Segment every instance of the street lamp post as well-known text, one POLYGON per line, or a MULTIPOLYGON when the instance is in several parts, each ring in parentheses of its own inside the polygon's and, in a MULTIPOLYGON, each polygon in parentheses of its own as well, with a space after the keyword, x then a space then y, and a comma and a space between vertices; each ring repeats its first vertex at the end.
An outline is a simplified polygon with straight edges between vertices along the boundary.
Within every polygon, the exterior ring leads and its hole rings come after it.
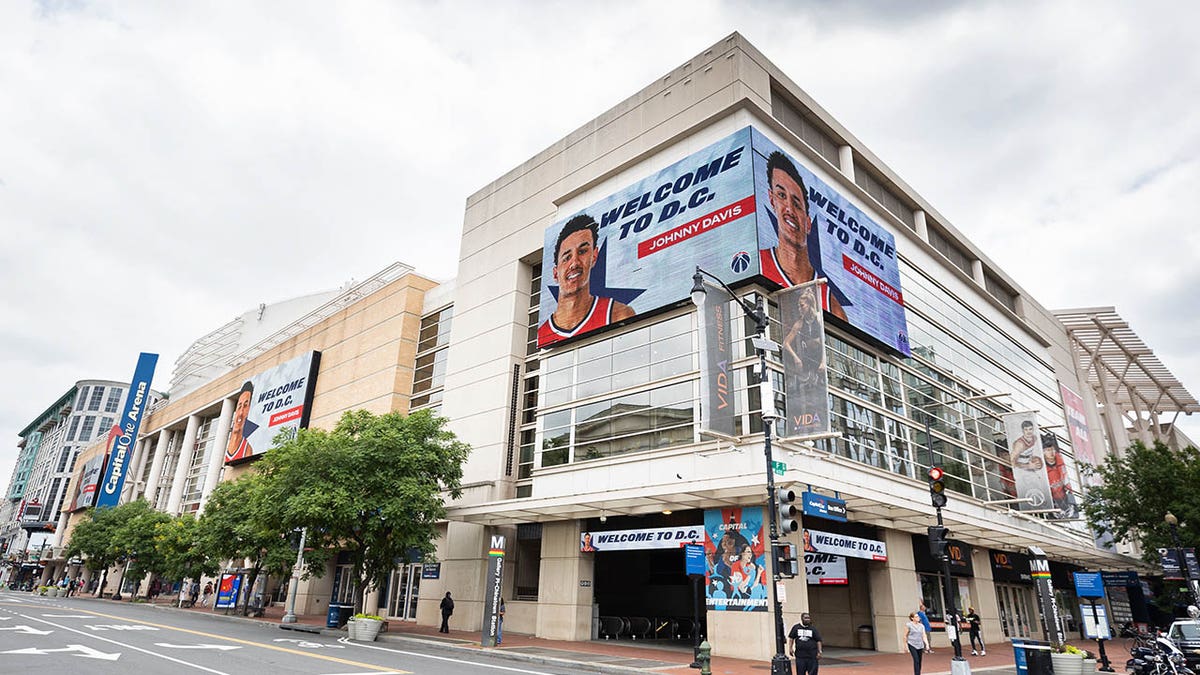
POLYGON ((307 527, 301 529, 296 562, 291 575, 288 604, 286 613, 281 620, 282 623, 296 623, 298 619, 295 613, 295 606, 301 570, 303 565, 304 553, 304 549, 306 541, 307 527))
MULTIPOLYGON (((761 410, 763 426, 766 473, 767 508, 769 515, 769 538, 771 557, 775 557, 779 537, 778 514, 773 473, 772 426, 778 417, 774 404, 774 396, 766 360, 766 350, 778 347, 765 337, 769 320, 765 311, 761 293, 753 307, 740 297, 721 279, 697 266, 694 274, 691 295, 694 304, 701 308, 707 291, 703 280, 705 276, 717 282, 755 323, 756 335, 753 341, 759 362, 761 410)), ((777 559, 773 564, 773 581, 771 591, 776 649, 771 662, 771 675, 792 675, 791 662, 784 650, 784 629, 781 604, 778 594, 778 585, 782 579, 777 559)))
POLYGON ((1200 594, 1197 593, 1196 583, 1187 564, 1184 551, 1181 547, 1178 535, 1178 518, 1172 513, 1168 511, 1164 517, 1164 522, 1168 525, 1170 532, 1176 555, 1176 559, 1186 579, 1192 606, 1200 607, 1200 594))

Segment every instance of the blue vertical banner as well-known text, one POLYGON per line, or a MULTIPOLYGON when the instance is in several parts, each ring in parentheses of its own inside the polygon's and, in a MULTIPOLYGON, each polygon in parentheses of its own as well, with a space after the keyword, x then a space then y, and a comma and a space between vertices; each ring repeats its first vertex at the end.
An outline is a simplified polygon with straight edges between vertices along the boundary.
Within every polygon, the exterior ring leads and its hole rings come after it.
POLYGON ((98 493, 95 504, 97 508, 113 507, 118 505, 133 451, 144 415, 150 399, 150 389, 158 358, 157 354, 142 353, 139 356, 132 381, 126 395, 125 407, 117 425, 120 429, 120 435, 113 444, 111 457, 98 493))

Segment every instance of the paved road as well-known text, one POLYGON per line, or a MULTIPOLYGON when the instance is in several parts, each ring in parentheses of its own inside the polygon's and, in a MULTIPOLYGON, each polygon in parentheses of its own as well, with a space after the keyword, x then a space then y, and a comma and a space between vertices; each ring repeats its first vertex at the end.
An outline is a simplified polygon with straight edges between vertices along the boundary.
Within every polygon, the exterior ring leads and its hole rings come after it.
POLYGON ((49 674, 86 672, 113 675, 202 672, 217 675, 255 674, 374 675, 411 673, 415 675, 569 675, 572 670, 537 664, 527 664, 417 643, 355 643, 341 638, 280 630, 277 626, 232 618, 86 598, 50 598, 0 590, 0 672, 49 674))

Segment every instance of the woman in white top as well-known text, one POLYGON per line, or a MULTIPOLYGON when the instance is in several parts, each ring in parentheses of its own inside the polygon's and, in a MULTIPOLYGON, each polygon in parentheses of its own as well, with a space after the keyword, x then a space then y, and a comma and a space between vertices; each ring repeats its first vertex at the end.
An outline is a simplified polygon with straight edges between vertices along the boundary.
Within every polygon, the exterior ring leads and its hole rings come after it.
POLYGON ((913 612, 909 616, 909 621, 905 625, 905 641, 913 660, 913 675, 920 675, 921 671, 923 654, 929 647, 928 639, 923 626, 918 617, 917 613, 913 612))

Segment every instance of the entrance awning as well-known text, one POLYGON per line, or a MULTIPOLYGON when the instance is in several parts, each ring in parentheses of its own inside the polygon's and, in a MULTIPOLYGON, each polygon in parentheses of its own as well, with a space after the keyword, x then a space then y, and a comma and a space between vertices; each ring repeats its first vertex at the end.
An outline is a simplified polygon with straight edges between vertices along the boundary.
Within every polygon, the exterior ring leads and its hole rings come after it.
MULTIPOLYGON (((685 480, 677 473, 678 480, 620 489, 505 500, 447 508, 447 519, 493 526, 590 518, 602 515, 637 515, 693 509, 762 505, 765 501, 765 462, 751 457, 739 462, 745 472, 736 475, 685 480)), ((809 488, 828 495, 836 494, 847 503, 849 520, 883 528, 924 535, 936 521, 936 513, 929 501, 928 488, 923 482, 879 468, 815 450, 784 447, 774 455, 788 465, 784 476, 775 478, 777 487, 790 487, 799 492, 809 488)), ((1041 547, 1053 559, 1093 569, 1121 570, 1132 569, 1153 573, 1141 560, 1096 548, 1089 530, 1079 521, 1055 522, 1022 513, 1006 505, 991 505, 974 498, 954 493, 942 514, 952 538, 976 547, 1022 552, 1031 545, 1041 547)), ((806 521, 819 529, 820 518, 806 521)))

